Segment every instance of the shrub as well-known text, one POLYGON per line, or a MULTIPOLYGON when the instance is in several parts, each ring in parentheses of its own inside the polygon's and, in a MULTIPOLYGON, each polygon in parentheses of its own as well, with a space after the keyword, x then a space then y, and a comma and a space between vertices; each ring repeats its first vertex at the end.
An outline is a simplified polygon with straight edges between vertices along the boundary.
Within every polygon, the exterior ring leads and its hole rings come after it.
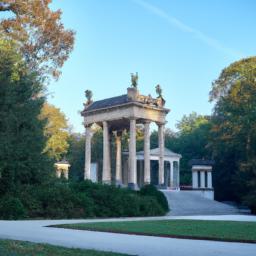
POLYGON ((13 220, 20 219, 24 218, 26 216, 26 212, 23 205, 19 199, 15 197, 7 195, 0 199, 0 218, 3 219, 13 220))
POLYGON ((149 196, 154 197, 161 206, 163 208, 164 212, 168 212, 169 210, 168 202, 166 198, 162 192, 158 190, 157 189, 155 186, 151 185, 144 185, 146 186, 142 187, 139 193, 144 196, 149 196))
POLYGON ((6 219, 13 219, 24 218, 26 212, 28 218, 50 218, 54 219, 67 218, 111 217, 124 217, 147 216, 155 216, 165 214, 166 210, 163 206, 165 201, 164 195, 153 187, 145 187, 139 192, 124 188, 118 188, 115 186, 93 183, 89 181, 85 181, 70 183, 65 181, 55 180, 50 183, 38 186, 24 186, 19 188, 15 197, 9 197, 1 199, 0 210, 0 217, 6 219))

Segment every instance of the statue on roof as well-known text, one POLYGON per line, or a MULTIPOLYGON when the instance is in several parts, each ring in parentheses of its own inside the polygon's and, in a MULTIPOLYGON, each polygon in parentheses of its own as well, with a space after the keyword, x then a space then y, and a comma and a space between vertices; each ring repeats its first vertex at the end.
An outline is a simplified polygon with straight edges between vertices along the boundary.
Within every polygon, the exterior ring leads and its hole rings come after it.
POLYGON ((158 98, 162 98, 162 89, 160 85, 158 83, 155 88, 156 90, 156 92, 158 96, 158 98))
POLYGON ((93 102, 92 99, 93 94, 91 90, 86 90, 85 92, 85 96, 87 100, 86 105, 89 105, 93 102))
POLYGON ((138 72, 136 72, 136 74, 131 73, 131 87, 136 88, 137 88, 138 84, 138 80, 139 76, 138 78, 138 72))
POLYGON ((157 100, 157 106, 162 107, 164 107, 165 103, 165 101, 162 95, 162 89, 160 85, 158 83, 155 88, 156 90, 156 94, 157 92, 158 96, 156 100, 157 100))

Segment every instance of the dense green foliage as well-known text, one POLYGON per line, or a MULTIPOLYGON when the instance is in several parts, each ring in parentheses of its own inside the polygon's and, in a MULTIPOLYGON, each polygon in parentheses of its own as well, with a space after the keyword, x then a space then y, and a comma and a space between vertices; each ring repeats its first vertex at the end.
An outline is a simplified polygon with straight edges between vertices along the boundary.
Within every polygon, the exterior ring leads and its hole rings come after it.
POLYGON ((142 195, 147 196, 151 196, 157 199, 158 202, 161 206, 166 212, 169 211, 168 201, 167 200, 163 193, 156 188, 155 186, 151 185, 146 185, 140 189, 139 193, 142 195))
POLYGON ((190 238, 205 239, 223 240, 242 241, 251 241, 256 242, 256 222, 223 221, 215 221, 193 220, 154 220, 152 221, 132 221, 110 222, 84 223, 72 224, 58 225, 58 227, 62 227, 66 228, 86 230, 111 231, 123 233, 129 233, 144 234, 160 236, 173 236, 190 238))
POLYGON ((0 255, 9 256, 33 256, 37 255, 44 256, 96 256, 124 256, 127 254, 123 254, 108 252, 106 252, 91 250, 69 248, 57 246, 50 245, 46 244, 42 244, 27 242, 8 240, 0 240, 0 255))
POLYGON ((142 193, 130 190, 107 185, 97 184, 87 181, 68 183, 64 181, 54 181, 50 183, 40 186, 24 186, 20 192, 13 197, 2 198, 0 201, 0 219, 7 219, 34 218, 83 218, 106 217, 118 217, 147 216, 164 215, 168 209, 163 199, 163 194, 155 189, 145 189, 142 193))
POLYGON ((213 155, 216 161, 216 179, 215 181, 217 196, 222 199, 233 199, 244 202, 251 207, 251 209, 256 213, 256 202, 255 198, 256 192, 256 57, 252 57, 235 62, 223 70, 219 78, 213 83, 213 87, 211 93, 211 100, 215 101, 215 105, 213 117, 212 140, 212 148, 213 155))
POLYGON ((39 120, 38 117, 45 99, 40 95, 43 89, 40 79, 34 74, 29 72, 26 66, 17 52, 13 43, 4 41, 0 41, 0 139, 1 143, 0 152, 0 194, 2 195, 16 191, 21 184, 39 184, 48 179, 50 173, 52 169, 47 157, 42 152, 45 145, 45 138, 43 134, 44 120, 39 120))

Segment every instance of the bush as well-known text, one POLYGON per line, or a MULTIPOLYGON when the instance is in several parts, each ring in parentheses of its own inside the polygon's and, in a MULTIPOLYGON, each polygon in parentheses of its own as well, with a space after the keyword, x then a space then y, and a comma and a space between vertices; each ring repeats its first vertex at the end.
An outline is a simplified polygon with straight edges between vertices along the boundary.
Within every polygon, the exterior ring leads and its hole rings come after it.
POLYGON ((4 196, 4 197, 0 199, 0 218, 2 219, 15 220, 24 218, 26 216, 26 212, 24 207, 20 200, 18 198, 11 196, 4 196))
POLYGON ((156 199, 160 206, 163 208, 164 212, 168 212, 169 210, 168 202, 166 198, 162 192, 156 189, 156 187, 152 185, 144 185, 146 186, 142 187, 139 193, 143 196, 150 196, 156 199))
POLYGON ((12 219, 25 218, 25 212, 28 218, 49 218, 53 219, 68 218, 81 218, 104 217, 124 217, 147 216, 155 216, 164 215, 167 211, 164 204, 164 195, 153 187, 146 186, 139 192, 124 188, 118 188, 115 186, 93 183, 89 181, 85 181, 70 183, 65 181, 55 180, 48 184, 37 186, 26 186, 20 187, 16 194, 16 198, 11 197, 1 200, 0 213, 1 218, 8 219, 12 219))

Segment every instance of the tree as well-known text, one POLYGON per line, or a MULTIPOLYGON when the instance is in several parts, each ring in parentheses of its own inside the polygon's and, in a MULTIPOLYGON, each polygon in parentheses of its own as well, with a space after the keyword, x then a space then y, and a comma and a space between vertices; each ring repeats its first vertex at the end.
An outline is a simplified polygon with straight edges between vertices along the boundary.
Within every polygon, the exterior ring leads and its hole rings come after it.
POLYGON ((8 18, 5 18, 0 21, 0 34, 2 39, 10 39, 16 42, 26 62, 29 63, 29 67, 40 72, 42 75, 51 74, 56 78, 59 76, 60 72, 59 68, 61 68, 68 57, 73 48, 74 40, 74 32, 70 30, 66 30, 61 22, 61 10, 52 11, 49 7, 51 0, 0 0, 0 12, 5 12, 9 13, 8 18))
POLYGON ((211 125, 211 118, 207 116, 199 115, 193 112, 187 116, 185 114, 177 125, 178 130, 177 135, 178 135, 175 142, 175 150, 183 155, 180 162, 181 182, 182 184, 191 185, 191 168, 188 164, 191 159, 196 158, 211 158, 211 153, 209 150, 209 145, 211 125))
POLYGON ((36 73, 31 73, 18 53, 13 42, 0 41, 0 139, 1 143, 0 150, 0 194, 2 195, 10 191, 15 191, 21 184, 39 184, 47 180, 52 170, 51 164, 45 154, 42 153, 45 145, 45 139, 43 132, 44 122, 38 119, 41 108, 45 100, 40 94, 42 90, 42 84, 36 73))
POLYGON ((50 158, 58 161, 59 160, 64 157, 68 150, 69 145, 68 140, 69 135, 68 131, 68 127, 67 120, 64 114, 59 109, 54 106, 47 103, 45 103, 41 111, 39 118, 42 120, 46 120, 46 124, 44 130, 44 134, 47 139, 46 148, 45 146, 44 152, 46 152, 50 158))
POLYGON ((181 121, 178 122, 176 126, 178 128, 179 132, 179 133, 184 134, 189 133, 196 129, 202 125, 208 123, 209 120, 210 119, 205 116, 201 115, 199 115, 195 112, 193 112, 187 116, 185 115, 182 117, 181 121))
POLYGON ((228 180, 230 184, 225 184, 230 190, 230 196, 239 201, 245 201, 256 212, 256 202, 250 199, 256 194, 256 164, 255 160, 256 156, 256 57, 251 58, 243 59, 232 64, 221 72, 220 77, 214 83, 210 95, 210 99, 215 102, 214 113, 213 118, 214 122, 213 131, 213 148, 215 157, 219 166, 219 175, 229 177, 224 180, 228 180))
POLYGON ((78 180, 83 180, 84 176, 85 155, 85 136, 81 134, 77 133, 72 133, 74 134, 70 134, 68 141, 70 146, 68 150, 67 157, 68 160, 71 165, 69 175, 70 179, 77 181, 78 180))

